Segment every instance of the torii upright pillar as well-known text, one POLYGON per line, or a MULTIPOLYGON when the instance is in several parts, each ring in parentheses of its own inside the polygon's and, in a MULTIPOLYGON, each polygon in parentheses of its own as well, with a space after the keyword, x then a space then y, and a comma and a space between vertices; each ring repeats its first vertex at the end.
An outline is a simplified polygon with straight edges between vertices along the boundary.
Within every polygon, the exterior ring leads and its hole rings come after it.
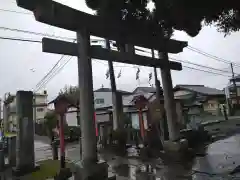
MULTIPOLYGON (((168 65, 166 67, 161 69, 161 74, 163 87, 164 99, 164 105, 166 112, 167 120, 169 135, 169 139, 172 141, 178 140, 180 136, 180 132, 177 125, 177 118, 176 107, 174 99, 174 95, 172 82, 171 71, 168 65)), ((165 63, 169 62, 168 55, 166 52, 159 52, 159 56, 165 63)))
POLYGON ((94 110, 93 91, 92 67, 90 51, 90 35, 87 29, 82 29, 77 32, 78 59, 78 72, 79 78, 80 100, 80 114, 81 118, 80 119, 81 129, 82 157, 82 161, 83 167, 79 170, 75 176, 75 179, 107 179, 108 176, 107 165, 106 163, 98 163, 97 152, 97 142, 95 130, 94 110))
POLYGON ((97 162, 97 150, 96 152, 97 147, 95 131, 94 112, 93 91, 92 64, 90 58, 90 51, 89 53, 90 45, 90 33, 89 35, 86 29, 77 32, 77 36, 78 52, 79 53, 78 60, 78 72, 79 78, 80 100, 80 115, 81 119, 80 119, 82 138, 82 159, 84 163, 89 162, 97 162))

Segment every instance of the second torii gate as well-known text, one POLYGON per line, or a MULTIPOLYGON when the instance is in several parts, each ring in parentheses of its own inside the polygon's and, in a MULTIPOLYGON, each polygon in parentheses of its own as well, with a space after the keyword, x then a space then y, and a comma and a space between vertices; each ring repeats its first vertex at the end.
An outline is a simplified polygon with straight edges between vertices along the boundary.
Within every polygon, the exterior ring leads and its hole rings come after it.
POLYGON ((153 36, 149 31, 147 26, 144 24, 136 23, 133 27, 135 29, 129 29, 123 21, 121 25, 111 22, 107 22, 100 17, 90 15, 50 0, 17 0, 18 6, 33 11, 37 21, 52 25, 61 28, 77 32, 77 44, 61 41, 47 39, 43 39, 43 51, 48 52, 78 56, 78 68, 80 95, 81 122, 82 140, 83 152, 82 156, 84 173, 84 177, 97 177, 98 179, 105 176, 101 168, 97 167, 98 157, 97 159, 96 145, 95 126, 93 114, 94 114, 93 92, 92 69, 91 58, 114 61, 119 62, 154 67, 158 67, 162 69, 162 73, 164 96, 166 104, 165 105, 167 113, 169 131, 171 140, 177 140, 179 131, 176 128, 176 117, 175 106, 173 98, 172 83, 170 69, 177 70, 183 69, 180 63, 168 61, 167 52, 176 53, 182 52, 183 48, 187 46, 187 43, 179 41, 166 39, 158 35, 153 36), (156 49, 162 52, 164 56, 162 60, 126 53, 121 53, 97 47, 90 47, 90 35, 101 37, 120 42, 152 49, 156 49))

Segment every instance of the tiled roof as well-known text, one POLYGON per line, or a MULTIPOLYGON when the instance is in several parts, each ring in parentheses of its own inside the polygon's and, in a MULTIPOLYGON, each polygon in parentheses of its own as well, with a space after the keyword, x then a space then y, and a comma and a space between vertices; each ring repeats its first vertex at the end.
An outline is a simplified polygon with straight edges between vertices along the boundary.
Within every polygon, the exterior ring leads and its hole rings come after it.
POLYGON ((152 87, 138 87, 132 92, 135 93, 137 91, 141 91, 145 93, 155 93, 156 92, 156 88, 152 87))
MULTIPOLYGON (((101 88, 94 91, 95 92, 112 92, 111 88, 101 88)), ((123 94, 132 94, 130 92, 121 90, 116 90, 119 92, 123 94)))
POLYGON ((177 88, 193 91, 201 94, 208 95, 224 95, 224 91, 222 90, 221 90, 214 88, 207 87, 203 85, 178 85, 174 88, 177 89, 179 89, 177 88))

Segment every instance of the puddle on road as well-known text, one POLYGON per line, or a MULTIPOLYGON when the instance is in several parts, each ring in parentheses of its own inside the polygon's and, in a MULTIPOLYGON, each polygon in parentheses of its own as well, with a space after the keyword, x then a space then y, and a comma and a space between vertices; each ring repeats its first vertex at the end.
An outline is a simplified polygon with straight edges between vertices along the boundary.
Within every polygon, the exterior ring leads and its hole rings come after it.
POLYGON ((236 179, 240 179, 239 175, 232 176, 228 174, 237 166, 240 165, 240 135, 236 135, 231 137, 217 141, 208 146, 206 150, 206 156, 202 157, 196 157, 192 162, 188 161, 174 164, 170 164, 166 165, 162 164, 160 168, 148 166, 144 163, 137 162, 134 166, 126 162, 123 162, 115 165, 113 168, 114 171, 117 175, 126 177, 132 180, 176 180, 180 179, 199 180, 221 180, 236 179))
MULTIPOLYGON (((124 159, 126 160, 110 157, 112 156, 100 157, 104 160, 108 161, 110 166, 109 170, 119 176, 124 177, 127 179, 134 180, 184 180, 182 179, 188 180, 214 180, 231 179, 227 173, 233 170, 236 166, 240 165, 240 135, 236 135, 231 137, 217 141, 208 146, 206 150, 207 155, 203 157, 196 157, 192 162, 188 161, 169 165, 163 164, 159 159, 160 166, 155 166, 153 162, 149 167, 146 162, 142 162, 137 159, 124 159), (199 171, 194 173, 193 173, 192 169, 199 171)), ((77 147, 66 153, 68 154, 71 160, 72 158, 76 160, 79 155, 79 150, 77 147)), ((49 147, 49 145, 41 142, 35 142, 35 148, 44 148, 49 147)), ((129 154, 135 156, 136 152, 134 148, 129 149, 129 154)))
MULTIPOLYGON (((206 151, 207 155, 206 156, 201 158, 197 157, 194 164, 193 169, 196 170, 204 172, 209 175, 206 176, 212 176, 209 174, 217 174, 210 178, 213 179, 229 179, 228 175, 233 169, 239 165, 240 165, 240 135, 238 134, 215 142, 209 145, 206 151)), ((201 173, 202 176, 205 173, 201 173)))

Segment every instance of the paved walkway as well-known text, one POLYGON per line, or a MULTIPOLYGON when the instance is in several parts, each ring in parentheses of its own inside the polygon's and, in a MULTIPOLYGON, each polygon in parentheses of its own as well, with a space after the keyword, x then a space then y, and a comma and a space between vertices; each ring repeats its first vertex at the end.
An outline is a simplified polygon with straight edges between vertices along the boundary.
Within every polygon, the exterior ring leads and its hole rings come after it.
MULTIPOLYGON (((135 180, 181 180, 185 179, 204 180, 221 180, 240 179, 240 176, 235 174, 233 175, 229 175, 240 163, 240 135, 237 135, 215 142, 208 146, 206 151, 207 155, 204 157, 197 157, 191 161, 187 161, 183 163, 178 162, 172 163, 164 162, 160 159, 153 160, 148 162, 143 162, 140 160, 135 158, 127 159, 128 158, 115 157, 108 154, 100 154, 98 159, 107 161, 109 165, 109 173, 117 174, 117 179, 120 180, 128 179, 135 180)), ((38 161, 51 158, 51 149, 49 145, 43 141, 36 138, 35 145, 35 153, 36 161, 38 161)), ((80 162, 79 149, 79 144, 73 145, 68 145, 66 149, 66 159, 77 164, 81 163, 80 162)))

